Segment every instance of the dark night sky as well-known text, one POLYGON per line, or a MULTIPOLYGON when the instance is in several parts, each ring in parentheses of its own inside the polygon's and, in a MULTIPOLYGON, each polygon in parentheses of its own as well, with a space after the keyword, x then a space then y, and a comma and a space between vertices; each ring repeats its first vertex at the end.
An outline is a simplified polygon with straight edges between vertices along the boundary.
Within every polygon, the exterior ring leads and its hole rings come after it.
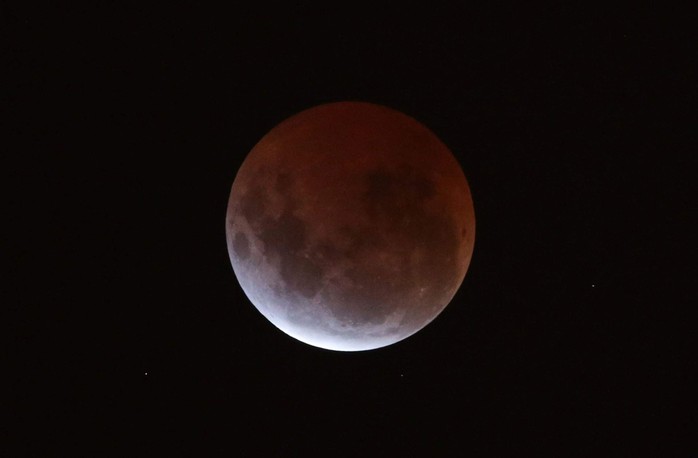
POLYGON ((6 402, 22 452, 2 456, 31 456, 45 449, 57 455, 75 446, 86 456, 206 456, 215 451, 241 456, 349 455, 356 456, 500 456, 511 450, 525 457, 549 449, 561 456, 624 456, 637 449, 670 456, 688 455, 688 402, 689 266, 686 241, 695 209, 688 204, 695 165, 695 121, 687 130, 689 108, 696 103, 695 41, 683 13, 636 9, 620 11, 489 7, 369 9, 332 6, 272 8, 145 7, 136 1, 97 6, 1 7, 5 61, 10 63, 2 96, 14 119, 7 125, 12 190, 5 194, 12 221, 23 235, 10 247, 11 285, 6 294, 15 316, 10 345, 10 391, 6 402), (229 189, 244 156, 267 131, 291 114, 318 104, 351 99, 384 104, 407 113, 430 127, 454 152, 471 183, 477 218, 476 252, 461 290, 442 314, 418 334, 389 348, 359 353, 339 353, 313 348, 289 338, 266 321, 243 295, 228 260, 223 226, 229 189))

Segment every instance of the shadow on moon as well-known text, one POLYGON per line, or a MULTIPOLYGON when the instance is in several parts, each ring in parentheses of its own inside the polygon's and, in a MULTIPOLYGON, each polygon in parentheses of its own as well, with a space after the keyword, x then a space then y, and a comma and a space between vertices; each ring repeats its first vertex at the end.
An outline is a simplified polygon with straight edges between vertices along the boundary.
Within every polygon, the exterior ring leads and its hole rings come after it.
POLYGON ((467 181, 447 149, 435 137, 427 151, 413 151, 403 142, 386 142, 380 129, 356 121, 353 111, 369 111, 372 123, 377 118, 388 126, 389 137, 399 138, 400 131, 417 129, 417 137, 426 135, 424 126, 397 112, 370 104, 330 104, 298 114, 293 130, 274 128, 251 152, 237 176, 231 192, 227 218, 228 243, 233 267, 243 289, 256 307, 279 328, 302 341, 325 348, 350 351, 377 348, 403 339, 427 325, 450 301, 465 275, 474 243, 474 217, 467 181), (334 119, 333 130, 312 130, 312 136, 303 135, 305 125, 315 126, 317 116, 323 122, 334 119), (352 149, 351 137, 341 132, 346 125, 365 133, 352 149), (334 157, 331 150, 355 152, 351 158, 334 157))

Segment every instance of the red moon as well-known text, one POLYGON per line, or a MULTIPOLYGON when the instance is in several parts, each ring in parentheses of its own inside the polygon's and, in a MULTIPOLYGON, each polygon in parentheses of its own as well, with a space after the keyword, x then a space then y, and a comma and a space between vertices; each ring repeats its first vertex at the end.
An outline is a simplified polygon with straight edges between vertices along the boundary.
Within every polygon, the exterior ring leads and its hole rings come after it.
POLYGON ((226 233, 229 256, 238 282, 254 306, 274 325, 292 337, 313 346, 338 351, 362 351, 388 346, 408 337, 425 327, 449 304, 465 277, 474 248, 475 218, 470 190, 464 173, 452 153, 428 128, 405 114, 383 106, 360 102, 344 102, 321 105, 301 112, 278 124, 257 143, 243 162, 233 182, 226 215, 226 233))

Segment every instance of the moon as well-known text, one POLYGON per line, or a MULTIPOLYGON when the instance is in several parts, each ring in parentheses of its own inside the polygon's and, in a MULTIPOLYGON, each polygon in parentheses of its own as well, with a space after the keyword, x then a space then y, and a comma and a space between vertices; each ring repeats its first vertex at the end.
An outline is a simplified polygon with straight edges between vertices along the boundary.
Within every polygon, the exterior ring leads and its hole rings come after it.
POLYGON ((338 102, 313 107, 290 117, 269 131, 252 149, 240 167, 232 185, 226 216, 226 240, 231 263, 242 290, 262 315, 287 335, 310 345, 335 351, 361 351, 384 347, 403 340, 425 327, 449 304, 462 283, 471 260, 475 237, 475 215, 468 182, 456 158, 434 133, 412 117, 384 106, 362 102, 338 102))

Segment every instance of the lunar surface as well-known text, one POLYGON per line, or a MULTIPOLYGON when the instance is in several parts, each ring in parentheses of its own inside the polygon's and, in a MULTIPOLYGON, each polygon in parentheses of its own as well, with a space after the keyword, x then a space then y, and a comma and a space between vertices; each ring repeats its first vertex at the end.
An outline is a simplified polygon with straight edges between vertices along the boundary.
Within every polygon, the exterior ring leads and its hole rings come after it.
POLYGON ((431 322, 450 302, 464 279, 474 249, 475 217, 468 183, 461 167, 447 147, 425 126, 403 113, 378 105, 356 102, 340 102, 313 107, 282 122, 261 139, 242 164, 233 183, 226 215, 227 245, 232 266, 241 287, 254 306, 276 327, 298 340, 317 347, 341 351, 359 351, 383 347, 405 339, 431 322))

